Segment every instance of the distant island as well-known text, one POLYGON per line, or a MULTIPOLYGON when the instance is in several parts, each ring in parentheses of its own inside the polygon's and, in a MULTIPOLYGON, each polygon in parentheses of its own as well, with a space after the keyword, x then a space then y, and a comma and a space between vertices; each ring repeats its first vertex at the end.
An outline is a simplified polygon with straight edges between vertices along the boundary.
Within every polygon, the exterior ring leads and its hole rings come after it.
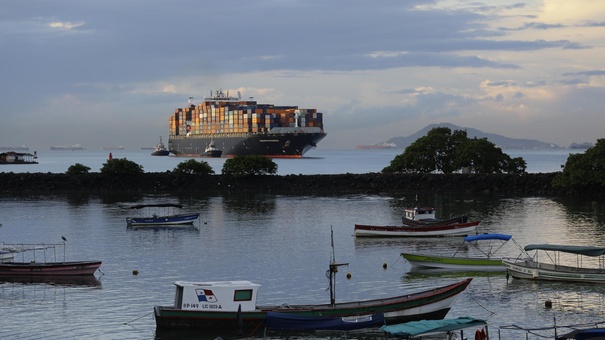
MULTIPOLYGON (((519 139, 511 138, 496 134, 488 133, 472 128, 459 126, 449 123, 440 123, 438 124, 431 124, 411 135, 402 137, 394 137, 386 141, 386 143, 393 144, 399 149, 404 149, 418 139, 426 135, 431 129, 439 127, 446 127, 452 130, 466 130, 468 138, 486 138, 501 149, 564 149, 566 148, 552 143, 537 140, 525 139, 519 139)), ((587 149, 594 145, 591 143, 583 143, 579 144, 573 143, 568 147, 571 149, 587 149)))

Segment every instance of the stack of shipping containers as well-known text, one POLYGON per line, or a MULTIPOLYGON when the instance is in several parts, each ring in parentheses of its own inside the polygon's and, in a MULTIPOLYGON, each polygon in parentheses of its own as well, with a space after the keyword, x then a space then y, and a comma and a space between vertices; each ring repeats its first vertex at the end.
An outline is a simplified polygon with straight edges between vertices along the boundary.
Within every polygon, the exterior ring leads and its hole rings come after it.
POLYGON ((262 133, 267 132, 275 127, 318 127, 323 128, 322 114, 315 109, 300 109, 296 106, 277 106, 265 104, 258 104, 254 101, 205 101, 200 104, 177 109, 170 118, 170 135, 237 134, 262 133))

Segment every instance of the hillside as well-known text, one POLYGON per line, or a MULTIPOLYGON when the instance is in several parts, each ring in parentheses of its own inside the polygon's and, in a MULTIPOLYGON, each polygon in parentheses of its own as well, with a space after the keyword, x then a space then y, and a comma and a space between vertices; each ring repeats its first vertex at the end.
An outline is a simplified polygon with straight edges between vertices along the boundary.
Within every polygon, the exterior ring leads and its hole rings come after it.
POLYGON ((554 144, 537 140, 525 139, 515 139, 496 134, 488 133, 475 129, 466 127, 462 127, 449 123, 440 123, 438 124, 431 124, 411 135, 403 137, 394 137, 388 140, 387 142, 396 144, 398 148, 404 149, 419 138, 426 135, 431 129, 438 127, 449 127, 452 131, 457 130, 466 130, 468 138, 486 138, 497 146, 503 149, 558 149, 565 148, 554 144))

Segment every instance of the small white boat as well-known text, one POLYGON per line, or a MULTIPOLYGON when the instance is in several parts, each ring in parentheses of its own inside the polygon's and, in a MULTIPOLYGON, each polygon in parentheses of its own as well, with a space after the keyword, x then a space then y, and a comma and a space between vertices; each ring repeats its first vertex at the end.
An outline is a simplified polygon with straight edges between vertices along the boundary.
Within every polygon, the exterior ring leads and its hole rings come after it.
POLYGON ((524 248, 525 252, 536 251, 532 257, 504 258, 502 262, 510 274, 515 278, 537 280, 574 282, 589 283, 605 283, 605 248, 601 247, 583 246, 556 245, 550 244, 531 244, 524 248), (539 262, 539 254, 545 255, 547 262, 539 262), (566 262, 565 257, 570 257, 566 262), (588 262, 587 266, 583 265, 588 262), (571 260, 575 257, 575 261, 571 260), (589 266, 591 262, 593 266, 589 266))

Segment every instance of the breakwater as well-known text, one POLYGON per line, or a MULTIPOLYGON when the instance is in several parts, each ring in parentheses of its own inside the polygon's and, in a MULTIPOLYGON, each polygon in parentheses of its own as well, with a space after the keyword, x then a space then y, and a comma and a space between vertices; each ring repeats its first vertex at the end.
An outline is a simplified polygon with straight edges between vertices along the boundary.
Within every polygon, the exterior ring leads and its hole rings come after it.
POLYGON ((234 192, 262 193, 284 195, 320 195, 325 196, 355 194, 393 194, 426 192, 443 193, 452 192, 475 193, 492 193, 515 196, 557 196, 569 193, 553 187, 552 183, 557 173, 545 173, 514 175, 510 174, 384 174, 380 173, 325 175, 288 175, 284 176, 272 175, 237 178, 221 175, 185 175, 167 172, 163 173, 146 173, 134 176, 109 176, 97 173, 75 175, 44 173, 0 173, 0 193, 4 195, 23 194, 99 193, 116 192, 180 194, 197 192, 212 195, 234 192))

